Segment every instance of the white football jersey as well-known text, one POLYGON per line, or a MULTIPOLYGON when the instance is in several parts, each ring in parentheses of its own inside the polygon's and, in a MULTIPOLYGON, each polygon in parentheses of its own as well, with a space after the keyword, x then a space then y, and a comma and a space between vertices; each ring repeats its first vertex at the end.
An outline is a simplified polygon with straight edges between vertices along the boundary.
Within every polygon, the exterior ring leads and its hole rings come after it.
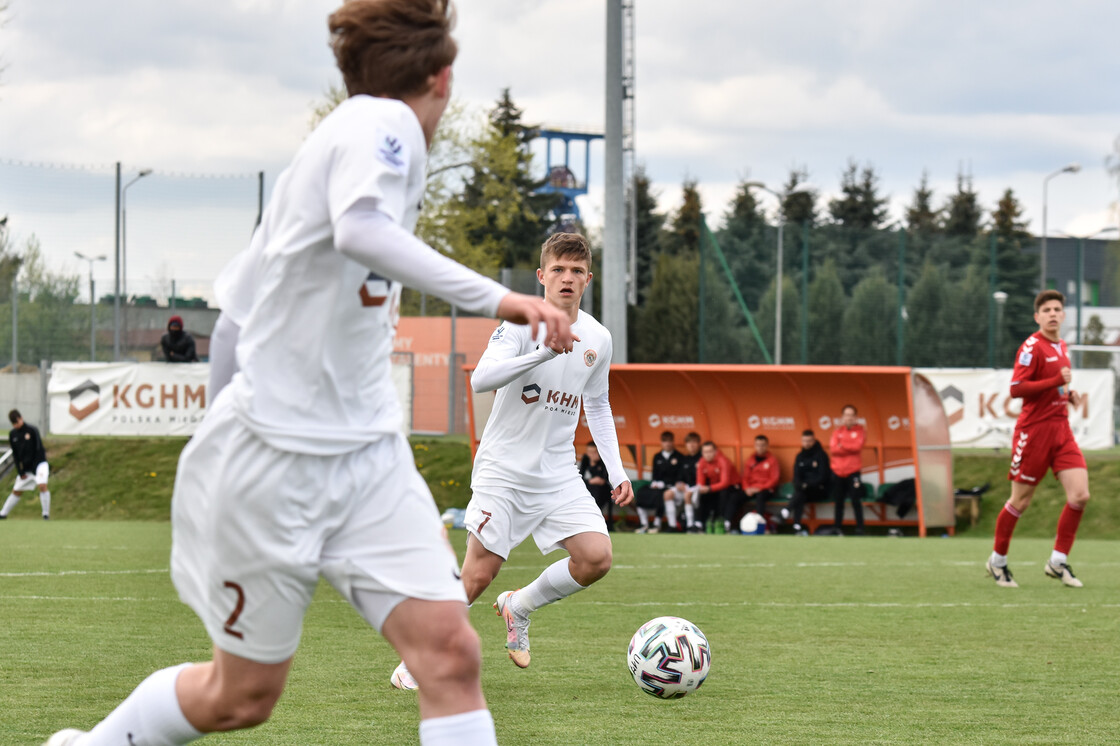
POLYGON ((240 419, 257 435, 275 448, 313 454, 336 454, 351 451, 384 434, 401 431, 402 414, 391 376, 392 341, 399 314, 400 285, 379 276, 336 250, 332 227, 343 213, 359 202, 388 216, 411 233, 418 219, 425 183, 426 144, 422 129, 412 109, 398 100, 357 96, 345 100, 312 132, 278 180, 252 244, 218 285, 241 329, 237 349, 238 372, 230 385, 233 405, 240 419))
MULTIPOLYGON (((608 393, 612 339, 609 331, 589 314, 580 311, 571 331, 581 339, 570 353, 559 355, 538 365, 498 390, 476 454, 472 476, 472 488, 487 486, 510 487, 529 492, 552 492, 573 479, 580 480, 573 442, 584 395, 595 397, 608 393)), ((530 353, 538 347, 528 326, 503 323, 494 333, 482 358, 508 359, 530 353)))

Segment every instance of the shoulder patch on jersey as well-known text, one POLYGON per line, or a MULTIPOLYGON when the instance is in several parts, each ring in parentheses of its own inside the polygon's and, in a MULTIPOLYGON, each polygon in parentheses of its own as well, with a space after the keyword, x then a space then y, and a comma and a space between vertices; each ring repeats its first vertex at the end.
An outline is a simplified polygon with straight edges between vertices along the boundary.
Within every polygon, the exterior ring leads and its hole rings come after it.
POLYGON ((409 155, 407 147, 403 139, 385 130, 378 130, 377 135, 378 159, 397 172, 402 174, 406 173, 409 155))
POLYGON ((491 341, 499 341, 504 335, 506 328, 504 323, 501 325, 499 325, 491 337, 491 341))
POLYGON ((588 349, 584 354, 584 361, 587 367, 592 367, 596 361, 597 357, 596 351, 592 349, 588 349))
POLYGON ((1026 366, 1031 364, 1033 357, 1032 352, 1025 350, 1020 353, 1018 360, 1018 363, 1021 365, 1026 366))

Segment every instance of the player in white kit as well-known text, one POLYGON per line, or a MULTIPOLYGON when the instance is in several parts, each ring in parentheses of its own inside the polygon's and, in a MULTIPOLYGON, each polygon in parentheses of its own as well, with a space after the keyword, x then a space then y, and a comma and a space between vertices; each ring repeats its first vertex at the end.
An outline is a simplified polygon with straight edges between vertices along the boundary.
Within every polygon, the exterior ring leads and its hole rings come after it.
MULTIPOLYGON (((544 243, 538 277, 545 289, 545 301, 569 314, 576 341, 570 354, 533 340, 532 328, 504 322, 495 332, 470 379, 475 392, 498 390, 474 461, 471 498, 464 521, 470 533, 462 573, 468 600, 472 604, 491 583, 512 549, 531 535, 543 554, 562 547, 570 555, 548 567, 536 580, 520 590, 502 592, 494 606, 507 623, 507 648, 514 663, 523 669, 531 663, 527 631, 531 612, 582 590, 608 573, 612 559, 611 544, 603 515, 582 481, 575 458, 574 437, 582 403, 589 428, 607 469, 615 503, 627 506, 633 499, 632 487, 622 465, 607 387, 612 345, 610 332, 578 306, 590 278, 591 253, 585 237, 561 232, 544 243)), ((391 676, 392 685, 405 689, 416 688, 404 663, 391 676)))
POLYGON ((401 410, 390 375, 390 357, 402 282, 466 308, 545 330, 545 342, 557 349, 572 349, 568 315, 532 296, 514 294, 439 254, 412 236, 424 187, 426 151, 450 95, 450 66, 456 54, 450 9, 443 0, 351 0, 329 19, 334 50, 350 96, 310 135, 278 181, 251 248, 231 268, 221 286, 252 297, 232 305, 226 347, 235 338, 236 371, 180 458, 172 506, 172 578, 180 596, 201 617, 214 644, 212 662, 168 668, 154 673, 92 731, 62 730, 48 741, 49 746, 163 746, 190 743, 207 733, 252 727, 266 720, 283 691, 306 609, 321 575, 409 661, 422 685, 420 740, 426 746, 495 744, 495 729, 480 688, 478 638, 467 618, 463 584, 431 495, 417 471, 401 428, 401 410))

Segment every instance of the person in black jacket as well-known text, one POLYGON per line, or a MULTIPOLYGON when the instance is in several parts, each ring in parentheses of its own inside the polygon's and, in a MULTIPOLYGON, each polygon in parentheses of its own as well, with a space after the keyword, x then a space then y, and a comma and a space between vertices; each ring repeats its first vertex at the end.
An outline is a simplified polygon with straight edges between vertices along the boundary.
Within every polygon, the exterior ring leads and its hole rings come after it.
POLYGON ((606 506, 606 522, 608 531, 614 531, 613 518, 613 511, 614 503, 611 497, 611 489, 607 469, 599 455, 597 447, 593 441, 588 441, 584 455, 581 459, 579 467, 580 473, 587 486, 588 491, 601 509, 606 506))
POLYGON ((831 478, 830 461, 828 454, 816 439, 812 429, 803 430, 801 438, 802 448, 795 459, 793 485, 794 491, 789 507, 781 510, 782 521, 789 521, 792 515, 794 533, 804 534, 801 522, 805 503, 827 500, 831 478))
POLYGON ((663 431, 660 437, 661 449, 654 457, 651 470, 651 480, 649 484, 639 489, 635 499, 641 525, 637 533, 657 533, 660 529, 661 516, 667 514, 668 518, 667 524, 670 530, 676 530, 676 503, 674 502, 672 486, 676 484, 682 456, 675 448, 675 440, 672 431, 663 431), (652 525, 649 519, 652 512, 652 525))
POLYGON ((0 510, 0 519, 6 519, 11 510, 19 503, 23 491, 37 486, 39 492, 43 519, 49 519, 51 499, 48 485, 49 469, 42 440, 37 428, 24 422, 19 410, 14 409, 9 412, 9 419, 13 427, 8 437, 15 465, 18 475, 11 493, 0 510))
POLYGON ((199 360, 196 350, 196 345, 192 335, 184 330, 182 317, 175 315, 169 319, 167 328, 168 332, 162 336, 160 343, 165 361, 171 363, 181 363, 198 362, 199 360))

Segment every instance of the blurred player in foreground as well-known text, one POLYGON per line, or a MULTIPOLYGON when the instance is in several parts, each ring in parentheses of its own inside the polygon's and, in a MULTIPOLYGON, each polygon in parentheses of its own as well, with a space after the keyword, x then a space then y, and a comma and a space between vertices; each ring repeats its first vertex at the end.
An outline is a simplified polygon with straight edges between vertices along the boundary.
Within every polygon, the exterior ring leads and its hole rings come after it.
POLYGON ((1047 576, 1057 579, 1068 587, 1083 587, 1067 561, 1086 505, 1090 497, 1086 463, 1070 429, 1068 405, 1079 406, 1080 395, 1070 389, 1071 371, 1067 349, 1059 334, 1065 315, 1063 294, 1055 290, 1045 290, 1036 296, 1034 320, 1040 328, 1019 347, 1010 387, 1011 397, 1022 398, 1022 407, 1012 439, 1013 457, 1009 473, 1012 484, 1011 496, 997 517, 993 551, 987 563, 987 571, 1000 587, 1019 587, 1007 565, 1007 556, 1013 531, 1018 519, 1027 508, 1038 485, 1051 468, 1064 489, 1067 501, 1058 520, 1054 549, 1044 569, 1047 576))
POLYGON ((171 667, 154 673, 87 735, 73 729, 54 734, 49 746, 133 746, 186 744, 208 733, 253 727, 267 720, 283 691, 305 613, 321 575, 409 662, 421 683, 419 741, 426 746, 496 744, 494 725, 481 691, 479 638, 469 623, 456 558, 401 428, 400 406, 390 374, 390 357, 402 282, 460 306, 526 325, 560 353, 572 349, 570 320, 561 310, 530 296, 515 294, 437 253, 412 235, 424 189, 426 152, 449 98, 456 45, 450 34, 454 16, 444 0, 350 0, 329 18, 333 48, 350 96, 310 135, 279 179, 252 246, 231 269, 248 275, 226 285, 251 289, 251 303, 234 317, 226 342, 236 341, 237 370, 180 458, 173 500, 172 578, 181 597, 201 617, 214 644, 212 662, 171 667))
MULTIPOLYGON (((582 590, 603 577, 612 565, 612 548, 604 518, 580 476, 575 457, 574 438, 582 404, 593 439, 606 466, 614 502, 622 507, 633 501, 633 491, 621 461, 607 384, 613 343, 609 331, 578 306, 591 277, 591 249, 582 234, 556 233, 542 247, 538 279, 544 287, 545 302, 568 315, 575 345, 569 354, 559 346, 535 342, 532 327, 504 323, 496 329, 470 380, 475 392, 498 391, 477 452, 472 473, 472 495, 464 520, 469 533, 462 576, 469 603, 473 603, 495 579, 511 550, 532 535, 542 554, 561 548, 570 555, 549 566, 538 578, 520 590, 502 592, 493 606, 506 622, 509 657, 521 669, 530 666, 529 625, 533 611, 582 590)), ((416 688, 404 662, 390 677, 394 686, 404 689, 416 688)))

